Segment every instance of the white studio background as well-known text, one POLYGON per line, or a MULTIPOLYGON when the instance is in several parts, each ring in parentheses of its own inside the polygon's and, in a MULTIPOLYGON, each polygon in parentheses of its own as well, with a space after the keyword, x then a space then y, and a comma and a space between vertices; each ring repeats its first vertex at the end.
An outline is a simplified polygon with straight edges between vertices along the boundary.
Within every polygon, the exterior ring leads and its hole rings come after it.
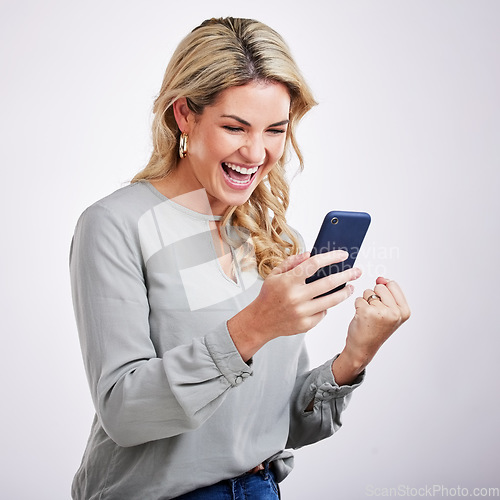
MULTIPOLYGON (((399 280, 414 311, 411 320, 384 346, 369 369, 366 383, 355 393, 340 432, 331 439, 296 452, 296 470, 282 485, 284 500, 311 498, 352 500, 383 494, 382 488, 467 487, 500 487, 499 378, 497 366, 500 332, 496 318, 499 305, 498 217, 500 118, 500 3, 494 0, 327 0, 314 2, 140 1, 0 0, 1 113, 0 117, 2 178, 1 215, 2 240, 1 253, 2 389, 0 497, 6 500, 63 500, 69 498, 70 483, 83 453, 93 413, 82 364, 72 310, 67 263, 72 232, 79 214, 91 203, 125 184, 147 161, 150 148, 150 111, 168 59, 181 37, 207 17, 228 15, 258 18, 284 35, 320 103, 305 119, 298 132, 307 168, 293 180, 290 220, 311 246, 324 214, 331 209, 369 211, 373 221, 358 263, 366 273, 356 285, 358 295, 380 274, 399 280)), ((312 361, 318 364, 341 349, 353 308, 353 298, 333 310, 308 337, 312 361)))

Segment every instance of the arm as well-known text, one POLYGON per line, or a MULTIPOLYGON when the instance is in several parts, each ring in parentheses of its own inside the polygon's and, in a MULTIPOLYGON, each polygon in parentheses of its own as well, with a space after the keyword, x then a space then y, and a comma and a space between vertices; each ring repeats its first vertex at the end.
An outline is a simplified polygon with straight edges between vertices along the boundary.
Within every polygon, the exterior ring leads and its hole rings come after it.
POLYGON ((251 366, 243 362, 230 337, 224 322, 211 331, 199 332, 190 344, 179 346, 165 353, 157 353, 150 337, 147 291, 136 233, 127 227, 127 221, 120 220, 105 207, 95 204, 83 214, 78 224, 72 245, 70 265, 74 305, 84 361, 95 407, 103 426, 112 439, 122 446, 130 446, 179 434, 198 427, 219 407, 229 390, 239 384, 252 373, 251 366))
MULTIPOLYGON (((342 424, 340 418, 349 401, 352 392, 364 380, 364 370, 376 354, 382 345, 410 316, 410 310, 402 291, 396 282, 379 277, 373 290, 365 290, 364 295, 355 300, 355 315, 349 326, 345 348, 332 362, 328 362, 318 369, 298 377, 296 386, 297 390, 292 407, 290 433, 288 445, 295 448, 312 443, 329 436, 339 429, 342 424), (370 299, 374 295, 379 298, 370 299)), ((302 360, 300 365, 307 366, 306 361, 302 360)))
MULTIPOLYGON (((410 316, 410 310, 402 291, 396 282, 379 277, 373 290, 369 289, 355 301, 355 315, 349 326, 345 347, 342 352, 331 361, 326 363, 321 367, 298 377, 296 385, 296 396, 292 401, 291 425, 288 445, 296 448, 326 438, 339 429, 342 424, 340 418, 350 399, 352 391, 363 381, 365 369, 383 344, 410 316), (374 295, 379 298, 369 298, 374 295)), ((302 368, 308 364, 303 359, 299 364, 299 374, 302 368)))
POLYGON ((348 405, 353 391, 360 386, 364 379, 364 371, 348 385, 338 385, 332 373, 332 359, 312 370, 308 370, 309 362, 305 346, 298 362, 298 375, 291 399, 289 436, 286 448, 297 448, 317 442, 330 436, 342 426, 342 414, 348 405))
MULTIPOLYGON (((294 447, 304 446, 329 436, 341 426, 340 416, 347 405, 352 392, 364 379, 364 370, 382 344, 409 317, 410 313, 403 294, 395 282, 379 278, 373 291, 365 291, 365 297, 356 299, 356 314, 350 325, 344 350, 333 360, 308 373, 305 351, 301 357, 295 388, 291 400, 291 421, 288 445, 294 447), (380 296, 380 300, 366 300, 374 293, 380 296)), ((331 252, 308 258, 307 254, 291 257, 279 266, 266 278, 261 292, 255 301, 228 322, 232 337, 243 358, 248 359, 266 342, 279 335, 291 335, 307 331, 318 323, 324 316, 327 309, 337 304, 349 296, 353 290, 351 285, 328 296, 317 297, 326 291, 360 276, 359 269, 353 269, 327 277, 309 284, 305 284, 305 278, 329 263, 324 259, 342 259, 339 253, 331 252)))

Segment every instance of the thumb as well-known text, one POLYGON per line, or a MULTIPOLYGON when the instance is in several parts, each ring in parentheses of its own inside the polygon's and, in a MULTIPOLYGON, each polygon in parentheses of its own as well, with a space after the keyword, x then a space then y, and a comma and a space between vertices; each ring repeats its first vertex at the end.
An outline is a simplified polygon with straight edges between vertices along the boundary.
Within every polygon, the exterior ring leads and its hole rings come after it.
POLYGON ((285 273, 290 270, 294 268, 306 260, 310 257, 310 252, 305 252, 303 253, 290 256, 285 259, 279 264, 271 271, 270 275, 276 275, 285 273))

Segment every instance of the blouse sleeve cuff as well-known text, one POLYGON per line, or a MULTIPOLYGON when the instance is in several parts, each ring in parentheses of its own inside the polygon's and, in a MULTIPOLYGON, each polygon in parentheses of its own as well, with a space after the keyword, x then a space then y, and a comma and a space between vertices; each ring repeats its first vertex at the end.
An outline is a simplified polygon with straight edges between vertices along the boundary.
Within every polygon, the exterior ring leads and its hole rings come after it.
POLYGON ((342 398, 353 392, 364 381, 365 375, 365 370, 356 378, 352 384, 339 386, 335 380, 332 370, 332 363, 338 356, 337 354, 334 358, 328 361, 321 366, 316 379, 312 384, 311 391, 315 393, 315 399, 319 401, 327 401, 338 398, 342 398))
POLYGON ((252 359, 247 363, 243 360, 232 339, 227 328, 227 324, 224 324, 224 327, 210 333, 205 336, 205 344, 208 351, 218 369, 227 380, 231 386, 235 387, 241 384, 247 378, 252 375, 252 359))

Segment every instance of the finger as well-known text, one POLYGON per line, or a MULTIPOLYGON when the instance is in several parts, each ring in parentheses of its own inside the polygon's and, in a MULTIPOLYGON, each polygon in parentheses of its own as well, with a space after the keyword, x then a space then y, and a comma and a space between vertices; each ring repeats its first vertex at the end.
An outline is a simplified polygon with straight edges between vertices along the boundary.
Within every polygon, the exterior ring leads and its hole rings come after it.
POLYGON ((410 314, 410 309, 405 296, 398 283, 390 279, 386 285, 385 285, 390 292, 393 296, 395 301, 402 311, 405 317, 409 317, 411 313, 410 314))
POLYGON ((370 289, 365 289, 367 290, 364 290, 362 297, 365 300, 367 300, 370 296, 374 294, 374 290, 370 289))
POLYGON ((381 296, 379 294, 375 289, 368 289, 363 292, 363 298, 366 302, 369 305, 373 307, 381 305, 386 306, 383 301, 381 296))
POLYGON ((311 298, 317 297, 326 293, 344 284, 359 278, 363 272, 358 268, 354 268, 330 275, 307 284, 307 290, 310 297, 311 298))
POLYGON ((341 250, 336 250, 317 254, 311 257, 297 266, 297 270, 301 273, 301 277, 305 279, 315 274, 319 269, 330 265, 339 263, 347 259, 349 255, 348 252, 341 250))
POLYGON ((318 312, 312 313, 308 318, 308 319, 307 328, 306 326, 307 331, 314 327, 326 316, 327 312, 326 310, 322 310, 318 312))
POLYGON ((374 288, 375 294, 379 295, 382 303, 391 308, 397 308, 398 305, 392 294, 386 286, 382 284, 377 284, 374 288))
POLYGON ((370 307, 368 303, 364 297, 357 297, 354 303, 354 304, 356 311, 362 311, 369 307, 370 307))
POLYGON ((387 282, 385 286, 391 293, 393 295, 394 299, 399 306, 406 305, 407 305, 407 302, 403 292, 397 282, 393 280, 387 280, 387 282))
POLYGON ((337 305, 345 300, 352 295, 354 291, 354 287, 350 284, 338 291, 331 294, 320 297, 316 297, 315 299, 308 302, 308 306, 309 308, 308 313, 311 315, 321 311, 325 311, 332 307, 337 305))
POLYGON ((399 285, 395 281, 384 278, 378 278, 376 281, 383 280, 385 284, 385 288, 390 292, 392 296, 394 301, 399 308, 403 319, 405 321, 410 317, 411 313, 409 306, 403 293, 399 285))
POLYGON ((321 310, 311 315, 311 318, 314 323, 314 325, 318 324, 327 314, 327 310, 321 310))
POLYGON ((276 275, 288 272, 289 271, 297 266, 306 260, 310 257, 310 252, 305 252, 305 253, 293 255, 285 259, 272 270, 270 274, 276 275))

